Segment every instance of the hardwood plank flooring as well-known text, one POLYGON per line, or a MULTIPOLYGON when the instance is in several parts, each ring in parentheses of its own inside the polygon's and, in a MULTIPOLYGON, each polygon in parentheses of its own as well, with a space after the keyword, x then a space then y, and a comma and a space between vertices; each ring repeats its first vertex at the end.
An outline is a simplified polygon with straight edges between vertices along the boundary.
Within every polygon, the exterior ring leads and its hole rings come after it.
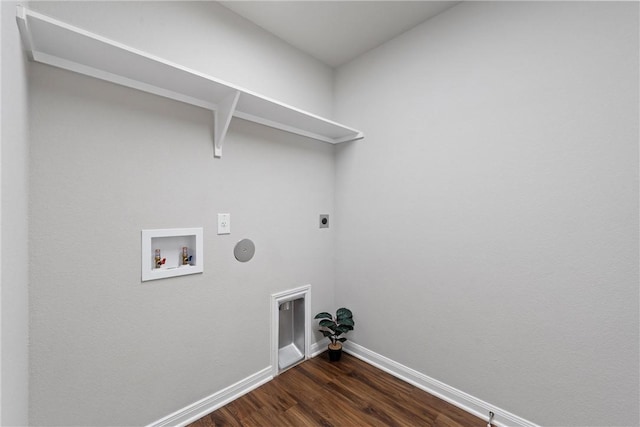
POLYGON ((216 426, 249 427, 356 426, 415 426, 438 427, 486 427, 486 422, 458 408, 356 358, 344 353, 340 362, 330 362, 326 352, 286 371, 271 381, 193 423, 188 427, 212 427, 216 426))

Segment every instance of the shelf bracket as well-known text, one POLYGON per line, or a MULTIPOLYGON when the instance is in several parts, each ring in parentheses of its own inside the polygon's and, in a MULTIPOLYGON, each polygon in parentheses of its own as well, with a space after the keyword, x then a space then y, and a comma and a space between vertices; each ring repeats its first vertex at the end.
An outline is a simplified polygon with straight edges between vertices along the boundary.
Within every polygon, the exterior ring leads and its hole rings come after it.
POLYGON ((213 112, 214 118, 214 157, 220 158, 222 154, 222 148, 224 140, 228 130, 229 125, 239 99, 240 91, 236 90, 228 95, 218 104, 217 109, 213 112))

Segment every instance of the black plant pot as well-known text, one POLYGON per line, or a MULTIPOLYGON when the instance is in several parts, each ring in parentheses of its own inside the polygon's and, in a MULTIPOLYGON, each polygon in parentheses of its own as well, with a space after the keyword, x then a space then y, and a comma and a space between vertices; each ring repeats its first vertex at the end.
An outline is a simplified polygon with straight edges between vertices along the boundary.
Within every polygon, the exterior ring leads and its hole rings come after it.
POLYGON ((332 362, 336 362, 340 360, 342 353, 342 345, 338 344, 337 346, 336 344, 336 348, 332 348, 332 344, 329 344, 328 349, 329 356, 329 360, 332 362))

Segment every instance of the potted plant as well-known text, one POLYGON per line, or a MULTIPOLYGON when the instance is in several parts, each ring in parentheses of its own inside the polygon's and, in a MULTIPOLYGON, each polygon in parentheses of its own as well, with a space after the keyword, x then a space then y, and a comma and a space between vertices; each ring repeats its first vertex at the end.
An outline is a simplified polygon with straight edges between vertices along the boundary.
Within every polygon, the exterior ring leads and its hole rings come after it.
POLYGON ((352 312, 346 308, 339 308, 336 313, 335 317, 327 312, 322 312, 317 314, 313 319, 320 319, 319 326, 321 327, 320 332, 331 341, 328 347, 330 361, 337 361, 340 359, 342 352, 342 343, 348 339, 339 336, 354 329, 354 324, 352 312))

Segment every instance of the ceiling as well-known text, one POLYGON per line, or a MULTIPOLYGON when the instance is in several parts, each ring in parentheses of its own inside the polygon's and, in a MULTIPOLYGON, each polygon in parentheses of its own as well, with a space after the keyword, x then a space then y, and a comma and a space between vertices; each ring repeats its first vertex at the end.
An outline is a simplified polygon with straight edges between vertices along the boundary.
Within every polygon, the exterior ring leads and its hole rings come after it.
POLYGON ((290 44, 332 67, 337 67, 373 48, 378 46, 430 18, 459 3, 458 1, 304 1, 220 1, 221 4, 290 44))

